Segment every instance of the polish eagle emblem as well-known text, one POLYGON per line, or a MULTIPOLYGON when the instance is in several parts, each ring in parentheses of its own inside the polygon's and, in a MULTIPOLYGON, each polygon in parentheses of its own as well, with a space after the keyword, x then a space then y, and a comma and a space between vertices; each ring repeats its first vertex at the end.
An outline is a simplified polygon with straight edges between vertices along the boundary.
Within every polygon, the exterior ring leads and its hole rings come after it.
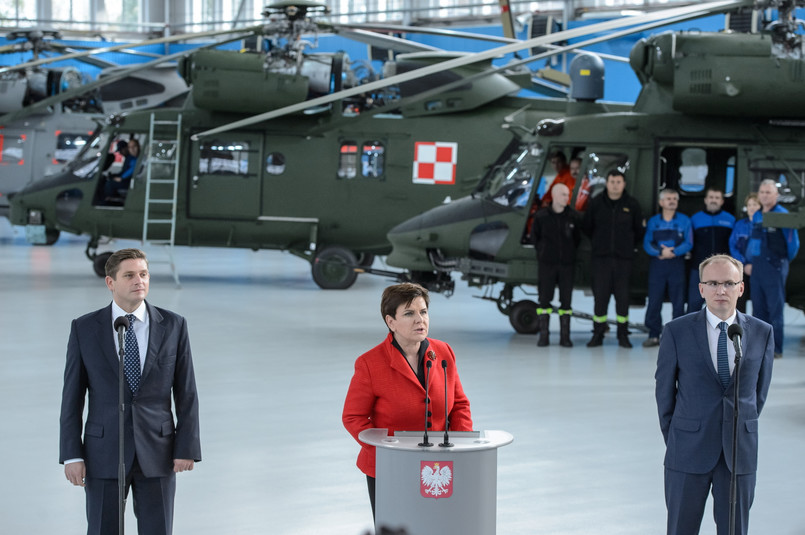
POLYGON ((453 484, 453 465, 452 461, 440 462, 432 462, 422 461, 420 473, 421 487, 421 493, 423 497, 430 498, 446 498, 452 496, 453 484))

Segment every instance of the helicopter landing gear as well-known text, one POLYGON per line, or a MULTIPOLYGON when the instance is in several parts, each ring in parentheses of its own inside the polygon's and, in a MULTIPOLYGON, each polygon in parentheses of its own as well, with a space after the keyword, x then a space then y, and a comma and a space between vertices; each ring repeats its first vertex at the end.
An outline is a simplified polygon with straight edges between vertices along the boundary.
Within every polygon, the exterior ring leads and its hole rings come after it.
POLYGON ((510 323, 517 333, 524 334, 536 334, 538 330, 538 325, 537 304, 530 300, 524 300, 514 303, 509 312, 509 319, 510 323))
POLYGON ((347 289, 353 285, 357 277, 354 266, 358 265, 356 257, 349 249, 341 246, 327 246, 316 253, 312 263, 312 276, 315 283, 322 289, 347 289))
POLYGON ((92 260, 94 273, 102 278, 106 276, 105 267, 106 262, 112 254, 112 252, 105 252, 100 254, 96 254, 92 260))
POLYGON ((357 263, 359 267, 366 268, 370 268, 374 261, 376 255, 369 253, 361 253, 357 258, 357 263))

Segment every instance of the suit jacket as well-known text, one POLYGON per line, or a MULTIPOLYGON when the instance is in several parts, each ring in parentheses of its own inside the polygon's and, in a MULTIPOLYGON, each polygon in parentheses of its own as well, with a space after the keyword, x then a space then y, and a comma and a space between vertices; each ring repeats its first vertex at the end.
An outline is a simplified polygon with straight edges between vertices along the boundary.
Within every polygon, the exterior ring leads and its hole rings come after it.
MULTIPOLYGON (((722 453, 730 467, 732 456, 733 403, 735 384, 734 372, 726 389, 722 387, 712 360, 708 341, 705 309, 676 319, 665 326, 660 344, 656 374, 656 399, 661 429, 667 448, 665 459, 666 468, 687 473, 702 474, 712 470, 722 453)), ((736 321, 743 328, 740 374, 737 473, 746 475, 757 470, 758 418, 764 405, 771 380, 774 345, 771 326, 765 322, 738 312, 736 321)))
MULTIPOLYGON (((392 344, 392 333, 380 344, 358 358, 355 363, 355 372, 351 381, 344 405, 342 419, 344 426, 361 445, 357 466, 367 475, 375 477, 375 448, 359 441, 358 436, 361 431, 372 428, 386 428, 391 435, 395 430, 408 431, 424 430, 425 418, 425 391, 404 356, 392 344)), ((449 345, 439 340, 429 339, 429 350, 434 350, 435 356, 429 377, 430 419, 432 425, 428 431, 445 431, 445 371, 441 366, 441 361, 446 360, 448 365, 446 369, 449 422, 449 429, 457 431, 472 431, 472 424, 469 401, 465 395, 456 368, 455 356, 449 345)))
MULTIPOLYGON (((150 325, 148 347, 138 392, 133 396, 128 384, 124 385, 125 405, 124 422, 125 462, 127 470, 131 468, 135 454, 145 477, 165 477, 173 471, 173 459, 201 460, 198 403, 192 359, 185 318, 170 311, 155 307, 146 302, 150 325), (171 407, 171 394, 176 408, 175 420, 171 407)), ((104 308, 73 320, 67 351, 60 422, 60 463, 73 458, 83 458, 86 464, 87 477, 117 479, 119 448, 119 398, 118 389, 119 359, 115 348, 111 304, 104 308), (87 393, 89 406, 82 439, 83 410, 87 393)))

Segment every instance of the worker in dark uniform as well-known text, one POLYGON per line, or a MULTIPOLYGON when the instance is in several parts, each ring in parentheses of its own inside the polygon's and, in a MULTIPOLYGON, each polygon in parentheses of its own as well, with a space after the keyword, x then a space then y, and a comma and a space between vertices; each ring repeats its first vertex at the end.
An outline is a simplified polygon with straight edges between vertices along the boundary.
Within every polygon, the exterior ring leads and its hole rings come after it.
POLYGON ((601 346, 606 330, 607 314, 610 296, 615 296, 618 342, 621 347, 632 348, 628 336, 629 286, 635 249, 641 244, 643 233, 643 217, 638 202, 625 191, 625 177, 620 170, 609 171, 606 181, 605 191, 593 198, 584 216, 583 230, 591 238, 591 277, 594 300, 594 334, 587 347, 601 346))
POLYGON ((718 254, 730 255, 729 241, 735 222, 735 216, 723 210, 724 200, 724 193, 716 187, 708 187, 705 191, 705 210, 699 211, 690 218, 694 233, 692 255, 689 273, 687 308, 688 313, 701 310, 704 303, 699 287, 699 265, 708 257, 718 254))
POLYGON ((676 319, 684 314, 685 292, 685 256, 693 247, 693 237, 690 217, 677 212, 679 197, 678 191, 668 188, 662 190, 659 195, 659 204, 662 210, 648 220, 643 247, 650 258, 649 273, 648 302, 645 315, 645 324, 649 331, 648 338, 643 342, 643 347, 658 347, 663 326, 661 311, 666 291, 672 305, 672 318, 676 319))
POLYGON ((746 256, 751 265, 753 316, 771 324, 773 328, 774 344, 774 358, 781 358, 783 351, 784 308, 786 300, 785 289, 790 261, 796 257, 800 244, 797 229, 787 228, 763 227, 763 215, 767 213, 787 213, 788 211, 777 203, 779 194, 776 180, 766 179, 760 183, 758 196, 762 209, 754 214, 752 232, 747 247, 746 256))
POLYGON ((547 346, 549 342, 549 325, 550 315, 553 311, 551 303, 557 284, 559 288, 560 307, 558 311, 560 320, 560 345, 564 347, 573 347, 570 337, 571 301, 573 286, 576 249, 581 237, 576 214, 569 206, 570 190, 564 183, 556 183, 551 189, 552 204, 539 210, 535 216, 532 231, 538 264, 538 280, 539 304, 537 309, 539 334, 538 346, 547 346))

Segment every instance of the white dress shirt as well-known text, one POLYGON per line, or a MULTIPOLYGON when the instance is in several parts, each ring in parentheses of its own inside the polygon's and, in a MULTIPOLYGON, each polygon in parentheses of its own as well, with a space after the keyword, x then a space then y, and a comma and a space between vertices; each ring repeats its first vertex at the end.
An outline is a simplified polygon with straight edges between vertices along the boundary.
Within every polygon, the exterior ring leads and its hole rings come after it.
MULTIPOLYGON (((727 328, 735 322, 737 313, 733 312, 732 316, 726 320, 721 320, 708 309, 705 308, 708 327, 707 331, 711 358, 716 372, 718 372, 717 351, 718 339, 721 331, 718 324, 723 321, 727 322, 727 328)), ((727 342, 728 362, 731 376, 735 366, 735 349, 732 342, 728 337, 727 342)))
MULTIPOLYGON (((140 370, 143 371, 147 352, 149 336, 149 318, 145 304, 144 302, 132 313, 135 317, 134 325, 129 327, 133 329, 137 340, 140 357, 140 370)), ((113 301, 112 304, 112 327, 117 317, 124 316, 128 314, 113 301)), ((116 354, 119 354, 119 345, 116 330, 114 339, 116 354)))

